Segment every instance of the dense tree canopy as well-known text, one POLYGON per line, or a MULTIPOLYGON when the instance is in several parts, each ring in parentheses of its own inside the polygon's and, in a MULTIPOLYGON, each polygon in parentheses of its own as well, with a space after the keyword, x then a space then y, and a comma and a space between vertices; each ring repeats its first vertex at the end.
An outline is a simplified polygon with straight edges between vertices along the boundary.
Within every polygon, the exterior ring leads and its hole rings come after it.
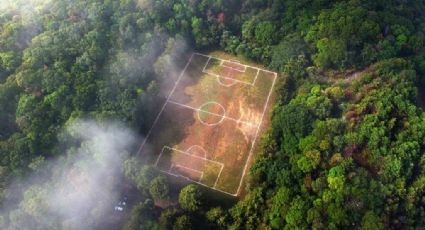
MULTIPOLYGON (((156 1, 152 0, 100 0, 76 1, 63 0, 27 1, 20 0, 0 5, 0 200, 2 205, 14 199, 13 211, 0 214, 0 229, 40 228, 44 216, 53 216, 46 209, 45 197, 52 184, 47 179, 34 186, 25 186, 20 180, 31 173, 50 175, 48 161, 63 156, 69 160, 75 153, 75 146, 61 150, 60 140, 67 139, 62 130, 75 119, 90 118, 100 121, 117 120, 131 126, 141 135, 146 135, 158 111, 158 97, 162 97, 161 86, 171 72, 181 68, 190 51, 219 49, 257 62, 280 73, 270 129, 262 138, 243 198, 234 206, 202 199, 202 188, 190 185, 182 189, 135 156, 125 161, 122 167, 126 182, 135 187, 141 202, 135 204, 124 225, 125 229, 294 229, 298 228, 333 229, 413 229, 423 227, 425 218, 425 156, 425 116, 423 111, 425 80, 425 6, 424 1, 368 0, 264 0, 201 0, 197 1, 177 0, 156 1), (12 184, 23 191, 15 194, 7 189, 12 184)), ((48 222, 53 230, 71 223, 48 222)), ((71 146, 82 144, 68 137, 71 146)))

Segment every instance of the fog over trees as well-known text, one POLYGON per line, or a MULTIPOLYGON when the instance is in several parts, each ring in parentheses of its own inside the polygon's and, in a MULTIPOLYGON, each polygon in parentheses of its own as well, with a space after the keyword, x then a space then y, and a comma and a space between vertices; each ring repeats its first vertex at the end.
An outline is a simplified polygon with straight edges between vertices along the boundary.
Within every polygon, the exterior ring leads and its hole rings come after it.
POLYGON ((102 0, 0 0, 0 229, 314 229, 419 229, 425 225, 425 93, 425 2, 418 0, 403 1, 391 0, 346 0, 342 1, 320 0, 102 0), (166 95, 163 89, 181 70, 192 51, 206 52, 221 50, 245 60, 250 60, 279 73, 270 127, 262 137, 241 196, 237 198, 230 198, 197 185, 176 183, 136 155, 138 146, 148 132, 166 95), (124 198, 123 191, 133 196, 124 198), (113 210, 119 206, 124 212, 113 210))

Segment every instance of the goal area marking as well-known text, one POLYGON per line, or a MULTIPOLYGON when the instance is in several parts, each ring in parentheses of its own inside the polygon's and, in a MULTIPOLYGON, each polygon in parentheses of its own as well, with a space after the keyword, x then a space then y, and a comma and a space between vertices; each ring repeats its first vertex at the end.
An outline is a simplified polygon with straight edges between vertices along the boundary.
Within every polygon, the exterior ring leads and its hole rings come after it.
POLYGON ((176 164, 172 163, 168 171, 169 174, 176 176, 182 177, 186 179, 187 180, 193 180, 189 178, 189 177, 181 175, 182 174, 178 174, 171 172, 176 168, 182 168, 199 174, 200 176, 198 181, 196 182, 201 183, 202 178, 203 180, 204 172, 202 171, 197 170, 178 164, 176 164))

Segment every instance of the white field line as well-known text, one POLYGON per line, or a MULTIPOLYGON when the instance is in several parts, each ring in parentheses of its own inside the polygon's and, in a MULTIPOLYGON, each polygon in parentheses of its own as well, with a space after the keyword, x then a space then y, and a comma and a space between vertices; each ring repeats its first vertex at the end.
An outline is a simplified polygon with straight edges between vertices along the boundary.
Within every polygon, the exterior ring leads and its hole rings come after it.
POLYGON ((202 146, 198 145, 193 145, 189 147, 185 152, 190 153, 190 151, 194 148, 196 148, 201 149, 204 155, 204 158, 207 159, 207 152, 202 146))
POLYGON ((203 171, 196 170, 188 167, 182 166, 184 165, 177 164, 173 164, 174 168, 183 168, 187 170, 192 171, 201 175, 203 174, 203 171))
POLYGON ((253 82, 252 81, 252 86, 254 86, 257 80, 260 70, 257 69, 257 72, 253 82))
POLYGON ((217 184, 223 170, 224 166, 224 164, 221 168, 219 173, 214 184, 213 188, 216 188, 217 184))
POLYGON ((199 108, 203 108, 204 107, 207 105, 211 104, 215 104, 219 106, 222 110, 223 114, 221 118, 218 122, 214 123, 208 123, 202 120, 201 117, 200 113, 198 111, 197 116, 198 118, 201 123, 208 126, 214 126, 222 123, 224 119, 224 117, 223 117, 226 111, 224 107, 220 104, 216 102, 212 101, 208 101, 210 102, 207 102, 200 106, 199 108))
POLYGON ((233 118, 229 117, 214 113, 207 111, 202 110, 197 108, 192 107, 188 105, 183 104, 170 100, 169 99, 169 103, 177 105, 194 110, 198 112, 202 112, 219 117, 222 117, 220 118, 231 120, 237 123, 240 123, 245 124, 252 127, 259 127, 259 124, 254 124, 247 122, 239 120, 237 120, 233 118))
POLYGON ((170 172, 171 174, 173 167, 174 169, 174 163, 171 163, 170 168, 169 166, 168 172, 170 172))
POLYGON ((243 180, 247 170, 248 166, 249 163, 253 153, 253 149, 255 146, 256 141, 265 115, 270 98, 277 78, 277 73, 274 73, 274 79, 265 104, 263 110, 259 126, 257 128, 255 136, 252 142, 248 157, 245 164, 238 188, 236 194, 237 195, 239 194, 241 187, 243 183, 243 180))
POLYGON ((198 182, 186 177, 183 177, 183 176, 171 173, 168 172, 163 170, 158 170, 169 175, 176 177, 185 178, 187 180, 202 186, 213 190, 216 191, 232 196, 236 197, 237 196, 236 192, 235 194, 232 194, 223 190, 222 190, 215 188, 212 187, 204 184, 200 182, 198 182))
POLYGON ((231 78, 219 75, 206 70, 204 71, 203 72, 214 77, 218 78, 222 78, 227 80, 231 80, 235 82, 243 84, 252 86, 252 82, 238 80, 238 79, 231 78))
POLYGON ((164 150, 166 146, 164 146, 161 151, 155 163, 155 167, 157 167, 158 164, 161 157, 162 157, 164 150))
MULTIPOLYGON (((252 82, 250 83, 246 81, 243 81, 232 78, 227 77, 216 74, 206 70, 211 60, 211 59, 215 59, 220 61, 220 66, 231 69, 233 69, 235 68, 233 68, 223 65, 223 62, 228 62, 228 61, 214 57, 205 55, 201 55, 201 56, 208 57, 208 59, 206 63, 203 68, 202 72, 218 78, 223 78, 228 80, 232 80, 235 82, 241 83, 243 84, 252 85, 252 82)), ((244 66, 245 70, 244 73, 246 70, 246 66, 244 66)), ((243 64, 237 63, 238 64, 242 65, 243 64)), ((237 71, 239 70, 237 70, 235 69, 237 71)))
MULTIPOLYGON (((192 171, 199 174, 200 176, 199 180, 197 181, 199 182, 203 179, 204 173, 204 172, 190 168, 184 166, 179 164, 171 164, 171 166, 169 170, 170 173, 172 173, 172 170, 175 168, 182 168, 187 170, 192 171)), ((189 179, 191 178, 185 176, 181 175, 181 176, 186 178, 189 179)))
POLYGON ((221 81, 221 77, 216 77, 217 80, 219 84, 223 86, 228 88, 236 84, 238 83, 234 81, 232 83, 226 84, 222 82, 221 81))
MULTIPOLYGON (((277 73, 264 69, 253 66, 247 65, 241 63, 237 63, 240 65, 262 71, 273 74, 275 74, 277 73)), ((229 61, 227 60, 216 57, 212 57, 212 56, 199 53, 193 53, 196 55, 205 57, 209 58, 213 58, 221 61, 229 61)))
POLYGON ((208 65, 212 57, 208 57, 208 59, 203 68, 202 72, 206 72, 206 68, 208 65))
POLYGON ((239 63, 234 62, 230 61, 225 61, 221 63, 221 66, 225 68, 228 68, 241 73, 245 73, 247 68, 247 66, 245 66, 239 63), (230 66, 225 65, 224 63, 227 63, 225 62, 229 63, 233 63, 239 65, 241 65, 241 66, 245 68, 242 70, 237 69, 230 66))
POLYGON ((197 158, 205 161, 210 162, 214 164, 216 164, 220 166, 224 166, 224 164, 213 160, 207 159, 194 155, 188 153, 184 151, 173 148, 168 146, 164 146, 163 149, 165 149, 165 148, 182 154, 187 155, 190 157, 197 158))
MULTIPOLYGON (((206 55, 201 55, 207 57, 208 57, 208 59, 202 71, 202 72, 218 78, 220 84, 220 78, 222 78, 228 80, 232 80, 233 82, 254 86, 260 70, 263 70, 258 68, 251 66, 246 65, 235 62, 214 57, 206 55), (220 67, 221 65, 224 69, 225 68, 239 72, 244 73, 246 72, 247 68, 251 68, 257 70, 256 76, 255 76, 253 81, 252 82, 244 81, 233 78, 228 77, 219 75, 207 70, 207 66, 209 65, 211 59, 215 59, 219 61, 220 61, 220 67), (244 67, 244 71, 228 66, 224 65, 225 62, 235 63, 244 67)), ((228 87, 230 86, 222 85, 228 87)), ((230 85, 231 86, 235 84, 230 85)))
POLYGON ((179 76, 173 88, 167 97, 166 101, 162 107, 159 113, 155 119, 153 124, 152 125, 145 138, 138 150, 137 154, 135 155, 140 155, 143 148, 147 141, 147 140, 151 134, 152 131, 157 122, 158 122, 159 118, 162 114, 171 96, 174 92, 179 82, 186 71, 193 58, 194 54, 192 54, 190 58, 179 76))
MULTIPOLYGON (((171 172, 172 166, 173 168, 173 162, 172 164, 169 170, 170 171, 167 171, 159 169, 160 171, 176 177, 181 177, 193 182, 212 189, 216 191, 222 192, 229 195, 233 196, 237 196, 237 193, 233 194, 230 193, 216 188, 215 187, 222 172, 224 168, 224 164, 219 162, 192 155, 183 151, 173 148, 172 148, 168 146, 164 146, 163 149, 169 149, 186 155, 210 162, 216 164, 220 166, 220 171, 218 175, 217 174, 217 178, 213 187, 206 185, 198 181, 193 180, 189 178, 178 174, 172 173, 171 172)), ((161 156, 163 152, 162 150, 160 156, 161 156)), ((194 171, 201 171, 192 169, 194 171)), ((159 157, 157 161, 158 163, 159 159, 159 157)))

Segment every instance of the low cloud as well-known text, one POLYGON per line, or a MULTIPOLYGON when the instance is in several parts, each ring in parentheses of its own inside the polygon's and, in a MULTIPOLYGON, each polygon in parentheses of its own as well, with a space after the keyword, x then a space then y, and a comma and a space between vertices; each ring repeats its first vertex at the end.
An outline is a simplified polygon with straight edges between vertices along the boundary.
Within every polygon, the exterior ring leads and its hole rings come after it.
POLYGON ((17 182, 20 186, 14 186, 7 192, 16 192, 16 188, 25 188, 21 200, 14 205, 12 201, 6 202, 10 205, 1 212, 3 225, 1 229, 97 229, 114 215, 113 208, 120 198, 120 183, 122 175, 122 164, 136 143, 136 135, 121 124, 116 123, 100 124, 93 121, 79 120, 69 125, 61 136, 65 140, 62 145, 66 147, 65 156, 50 162, 45 162, 44 166, 27 181, 23 182, 17 182), (48 171, 44 171, 47 165, 48 171))

